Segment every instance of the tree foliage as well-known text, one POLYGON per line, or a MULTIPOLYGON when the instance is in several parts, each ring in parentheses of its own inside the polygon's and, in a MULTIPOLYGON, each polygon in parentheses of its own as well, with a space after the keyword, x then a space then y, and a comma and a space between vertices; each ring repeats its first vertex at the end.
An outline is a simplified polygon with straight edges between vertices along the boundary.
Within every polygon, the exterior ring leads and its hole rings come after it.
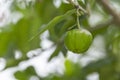
MULTIPOLYGON (((97 72, 99 75, 99 80, 120 80, 120 68, 119 70, 120 64, 120 17, 119 12, 120 14, 119 7, 120 1, 118 0, 77 0, 79 4, 79 6, 71 2, 73 0, 67 0, 67 2, 60 0, 60 6, 54 6, 56 5, 55 0, 32 0, 28 2, 27 0, 21 0, 20 2, 17 0, 13 0, 13 1, 10 7, 11 12, 15 12, 16 11, 23 15, 16 23, 12 23, 12 22, 8 24, 3 27, 0 27, 0 57, 5 59, 6 60, 6 64, 5 69, 16 66, 21 62, 30 58, 27 55, 28 52, 35 49, 42 48, 40 45, 42 40, 40 37, 42 33, 48 30, 49 34, 48 40, 52 41, 56 48, 53 52, 48 61, 49 61, 55 57, 61 52, 65 56, 63 57, 67 57, 68 51, 70 51, 65 48, 64 41, 64 37, 66 32, 73 29, 77 28, 76 22, 77 24, 76 17, 76 11, 77 7, 79 7, 81 15, 79 17, 79 22, 81 27, 91 32, 94 38, 94 39, 100 35, 103 39, 104 41, 105 51, 103 54, 106 56, 95 61, 91 61, 90 63, 85 66, 82 66, 82 64, 78 62, 74 63, 72 60, 66 59, 64 63, 65 69, 63 73, 64 74, 54 73, 53 73, 45 77, 42 77, 38 75, 32 66, 28 67, 26 70, 22 71, 15 71, 14 76, 19 80, 29 80, 32 76, 36 76, 41 80, 86 80, 87 76, 92 73, 97 72), (21 52, 22 56, 18 59, 15 58, 15 52, 17 51, 21 52), (117 7, 115 6, 113 5, 117 5, 117 7)), ((87 55, 87 51, 80 57, 80 58, 85 57, 83 56, 87 55)), ((32 56, 35 57, 37 56, 32 56)))

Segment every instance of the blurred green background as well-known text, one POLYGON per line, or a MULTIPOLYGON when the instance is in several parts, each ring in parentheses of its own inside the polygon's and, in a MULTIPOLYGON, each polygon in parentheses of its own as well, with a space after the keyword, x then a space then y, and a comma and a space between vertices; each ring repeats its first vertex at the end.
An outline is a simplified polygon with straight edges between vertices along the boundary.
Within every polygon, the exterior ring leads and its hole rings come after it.
POLYGON ((65 48, 64 43, 64 37, 66 32, 71 29, 76 28, 76 15, 75 8, 65 0, 10 0, 12 1, 7 0, 3 0, 4 5, 2 5, 2 0, 1 0, 0 29, 0 74, 9 69, 15 68, 12 74, 14 77, 14 79, 20 80, 120 80, 120 0, 78 0, 79 4, 88 12, 88 14, 84 14, 79 18, 81 26, 82 27, 90 31, 94 37, 93 42, 88 51, 84 52, 84 54, 76 54, 69 51, 65 48), (21 65, 25 66, 22 70, 20 66, 21 65), (89 79, 91 75, 92 79, 89 79), (41 74, 45 71, 46 73, 41 74), (3 10, 6 8, 6 11, 3 10), (96 79, 92 78, 97 77, 96 79), (4 7, 3 9, 2 11, 2 7, 4 7))

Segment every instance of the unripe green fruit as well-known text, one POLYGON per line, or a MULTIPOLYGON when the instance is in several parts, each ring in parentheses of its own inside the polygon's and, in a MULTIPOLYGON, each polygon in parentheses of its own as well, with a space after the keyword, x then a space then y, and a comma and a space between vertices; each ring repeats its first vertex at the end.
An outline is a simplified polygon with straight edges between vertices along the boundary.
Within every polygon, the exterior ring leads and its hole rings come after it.
POLYGON ((88 31, 84 29, 75 29, 71 30, 66 33, 65 40, 65 45, 67 49, 75 53, 82 53, 88 50, 89 47, 92 42, 92 34, 88 31))

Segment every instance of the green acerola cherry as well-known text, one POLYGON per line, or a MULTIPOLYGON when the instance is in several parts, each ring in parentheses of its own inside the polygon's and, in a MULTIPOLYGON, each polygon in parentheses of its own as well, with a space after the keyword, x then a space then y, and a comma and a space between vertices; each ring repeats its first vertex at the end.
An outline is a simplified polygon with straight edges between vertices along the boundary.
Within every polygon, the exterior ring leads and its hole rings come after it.
POLYGON ((93 38, 91 33, 88 31, 84 29, 75 29, 68 31, 66 34, 64 42, 67 49, 75 53, 79 53, 77 54, 82 53, 86 51, 87 51, 92 42, 92 38, 93 38))

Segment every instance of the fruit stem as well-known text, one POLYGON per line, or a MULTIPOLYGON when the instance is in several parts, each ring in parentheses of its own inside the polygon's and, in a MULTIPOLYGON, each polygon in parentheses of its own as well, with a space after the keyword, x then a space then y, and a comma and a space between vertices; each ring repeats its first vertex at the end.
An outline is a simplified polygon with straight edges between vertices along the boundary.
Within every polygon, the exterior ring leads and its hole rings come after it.
POLYGON ((82 14, 79 13, 79 9, 77 9, 77 23, 78 29, 81 29, 79 20, 79 16, 82 14))

